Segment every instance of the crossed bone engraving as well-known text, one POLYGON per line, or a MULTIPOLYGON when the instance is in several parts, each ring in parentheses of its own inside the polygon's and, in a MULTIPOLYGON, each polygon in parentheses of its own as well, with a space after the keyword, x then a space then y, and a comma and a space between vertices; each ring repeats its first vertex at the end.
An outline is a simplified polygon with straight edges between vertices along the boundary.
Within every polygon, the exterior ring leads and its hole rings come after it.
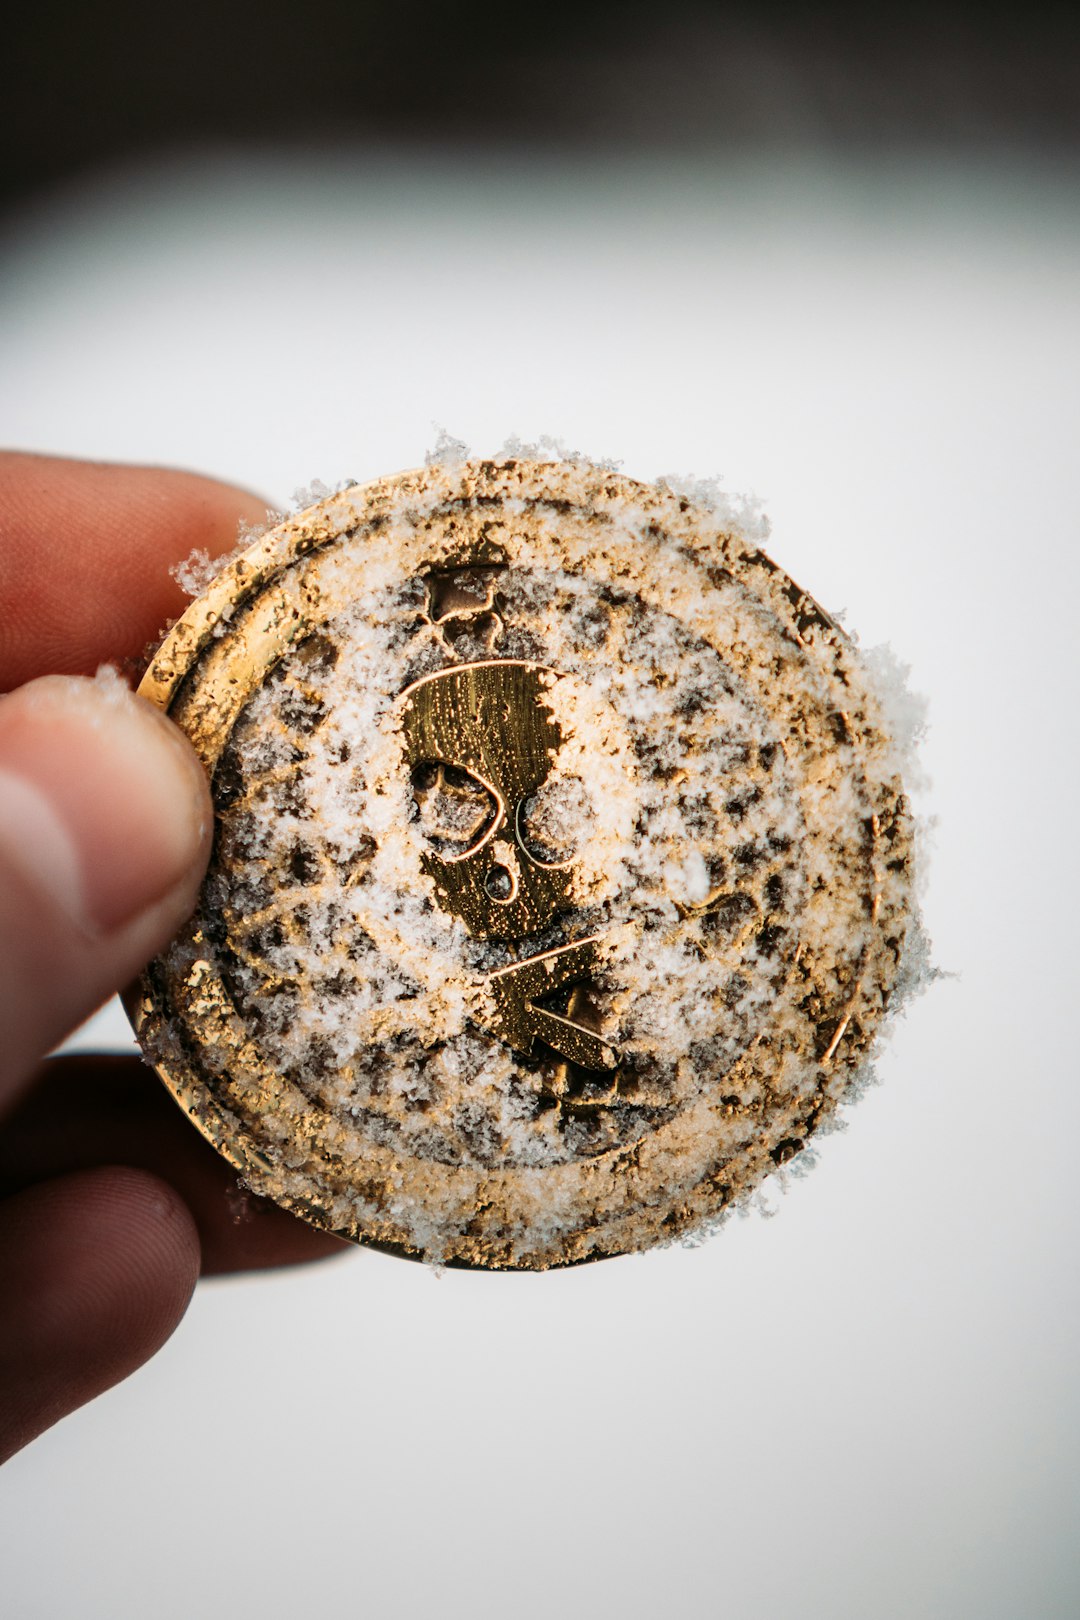
POLYGON ((511 1046, 528 1054, 536 1037, 561 1055, 584 1068, 611 1071, 619 1064, 619 1054, 615 1048, 592 1031, 572 1019, 550 1011, 537 1004, 541 997, 589 978, 595 970, 601 935, 593 935, 538 954, 489 974, 483 982, 490 1005, 486 1019, 478 1008, 477 1022, 511 1046))

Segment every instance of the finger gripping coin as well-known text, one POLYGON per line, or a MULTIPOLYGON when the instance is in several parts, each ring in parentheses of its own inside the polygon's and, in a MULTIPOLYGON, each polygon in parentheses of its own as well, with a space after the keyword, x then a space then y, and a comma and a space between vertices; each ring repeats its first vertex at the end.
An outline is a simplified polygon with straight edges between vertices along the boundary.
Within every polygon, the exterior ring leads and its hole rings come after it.
POLYGON ((189 734, 213 782, 215 853, 192 920, 144 975, 130 1008, 142 1046, 179 1102, 256 1191, 337 1234, 445 1264, 538 1269, 637 1250, 702 1230, 801 1148, 851 1089, 896 982, 911 905, 911 829, 892 744, 851 642, 757 547, 685 497, 584 464, 507 459, 425 469, 342 491, 266 533, 215 580, 164 641, 140 688, 189 734))

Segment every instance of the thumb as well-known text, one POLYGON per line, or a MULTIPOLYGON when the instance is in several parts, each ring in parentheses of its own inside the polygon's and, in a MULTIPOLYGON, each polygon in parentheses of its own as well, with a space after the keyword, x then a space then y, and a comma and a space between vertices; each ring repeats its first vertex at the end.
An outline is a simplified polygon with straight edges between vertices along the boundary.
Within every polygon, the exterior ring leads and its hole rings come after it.
POLYGON ((48 1049, 125 982, 169 939, 192 910, 210 849, 212 814, 204 772, 188 742, 167 719, 113 676, 95 679, 54 676, 34 680, 0 700, 0 1108, 48 1049))

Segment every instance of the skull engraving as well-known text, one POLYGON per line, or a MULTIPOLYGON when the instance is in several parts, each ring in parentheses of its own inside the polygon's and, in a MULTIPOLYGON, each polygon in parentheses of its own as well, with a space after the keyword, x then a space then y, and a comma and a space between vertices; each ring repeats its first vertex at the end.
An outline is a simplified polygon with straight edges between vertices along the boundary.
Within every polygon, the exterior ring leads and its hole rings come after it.
POLYGON ((523 807, 546 781, 561 742, 560 731, 544 701, 544 667, 526 661, 500 660, 472 663, 441 670, 416 682, 405 694, 402 723, 409 765, 452 767, 481 784, 494 803, 494 812, 475 841, 462 851, 447 855, 428 848, 423 853, 424 870, 433 878, 443 908, 460 918, 475 937, 515 941, 545 926, 557 913, 571 909, 572 862, 544 862, 528 849, 522 837, 523 807))

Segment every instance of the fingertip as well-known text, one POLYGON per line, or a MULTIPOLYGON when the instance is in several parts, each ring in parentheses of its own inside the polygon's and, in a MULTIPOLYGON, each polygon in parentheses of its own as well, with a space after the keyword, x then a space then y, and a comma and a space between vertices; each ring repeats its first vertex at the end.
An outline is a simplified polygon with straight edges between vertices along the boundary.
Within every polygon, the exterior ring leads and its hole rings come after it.
POLYGON ((172 1334, 185 1312, 200 1272, 198 1231, 183 1200, 159 1177, 130 1168, 106 1168, 76 1173, 33 1188, 0 1204, 0 1296, 5 1302, 0 1344, 0 1459, 11 1454, 63 1416, 122 1380, 151 1357, 172 1334))
POLYGON ((130 693, 116 675, 105 681, 46 676, 0 699, 0 960, 6 977, 8 1017, 0 1063, 0 1091, 17 1084, 33 1063, 168 941, 191 912, 210 851, 213 817, 205 773, 188 740, 150 704, 130 693))
POLYGON ((0 564, 0 592, 6 611, 0 618, 0 690, 12 688, 45 672, 90 674, 105 658, 140 658, 168 621, 181 613, 188 602, 172 570, 195 551, 216 557, 236 546, 239 524, 257 526, 268 521, 268 503, 246 490, 185 471, 83 462, 42 455, 0 452, 0 506, 5 528, 0 564))
POLYGON ((192 1211, 199 1225, 204 1278, 243 1271, 277 1269, 320 1262, 355 1252, 355 1244, 319 1229, 261 1197, 249 1193, 234 1180, 228 1185, 225 1198, 196 1203, 192 1211))
POLYGON ((46 1065, 25 1097, 8 1118, 0 1138, 0 1197, 46 1179, 98 1165, 129 1164, 160 1176, 180 1194, 198 1229, 203 1276, 247 1270, 289 1267, 355 1250, 355 1246, 305 1222, 245 1188, 234 1169, 194 1127, 157 1078, 138 1058, 115 1055, 79 1054, 53 1059, 46 1065))
POLYGON ((42 676, 0 700, 0 769, 38 793, 69 839, 78 879, 72 884, 65 862, 55 860, 51 850, 39 861, 40 843, 29 826, 10 851, 13 859, 32 866, 34 879, 45 886, 61 884, 57 897, 83 931, 95 935, 118 928, 188 878, 200 879, 208 855, 212 813, 206 776, 187 738, 156 709, 133 693, 111 669, 104 669, 97 680, 67 676, 42 676))

